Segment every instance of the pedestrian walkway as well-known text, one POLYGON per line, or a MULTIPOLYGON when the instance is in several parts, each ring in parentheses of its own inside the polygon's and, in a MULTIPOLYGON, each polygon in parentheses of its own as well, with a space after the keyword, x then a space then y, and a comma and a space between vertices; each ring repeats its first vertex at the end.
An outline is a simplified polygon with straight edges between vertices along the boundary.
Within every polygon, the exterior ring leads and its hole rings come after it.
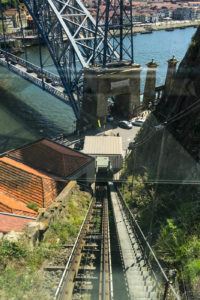
POLYGON ((111 198, 112 205, 115 218, 116 228, 118 235, 124 267, 129 293, 130 299, 135 300, 147 300, 145 299, 155 300, 159 299, 157 291, 156 282, 151 276, 150 271, 145 262, 141 251, 137 241, 134 233, 128 219, 127 219, 121 204, 120 200, 112 183, 109 183, 111 198))

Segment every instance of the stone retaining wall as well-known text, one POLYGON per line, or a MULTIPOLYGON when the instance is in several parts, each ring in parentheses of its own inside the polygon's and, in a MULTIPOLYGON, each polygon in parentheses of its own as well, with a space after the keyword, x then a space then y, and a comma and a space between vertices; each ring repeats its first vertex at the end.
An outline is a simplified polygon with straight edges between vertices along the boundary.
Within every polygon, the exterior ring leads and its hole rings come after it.
POLYGON ((70 181, 52 204, 46 209, 40 209, 40 212, 36 220, 28 223, 24 231, 22 232, 11 231, 4 235, 0 233, 0 239, 8 240, 11 242, 16 242, 21 241, 28 246, 32 248, 43 239, 44 234, 48 229, 50 224, 55 221, 59 219, 59 220, 66 221, 66 206, 76 187, 78 187, 76 181, 70 181))

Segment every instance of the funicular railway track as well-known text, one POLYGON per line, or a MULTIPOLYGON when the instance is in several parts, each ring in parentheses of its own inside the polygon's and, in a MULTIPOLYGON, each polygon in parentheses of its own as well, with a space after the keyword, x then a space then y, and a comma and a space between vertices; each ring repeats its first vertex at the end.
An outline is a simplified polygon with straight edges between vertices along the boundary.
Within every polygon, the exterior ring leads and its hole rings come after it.
POLYGON ((96 190, 96 194, 91 204, 83 224, 71 253, 69 260, 64 272, 60 283, 55 295, 55 299, 62 299, 66 300, 73 299, 103 299, 108 300, 112 298, 110 297, 111 291, 111 275, 109 237, 108 203, 107 194, 107 186, 97 186, 96 190))
POLYGON ((174 289, 151 248, 146 239, 139 225, 131 213, 119 191, 117 191, 112 183, 96 186, 96 192, 75 243, 61 280, 55 295, 54 299, 65 300, 91 299, 106 300, 119 299, 148 300, 181 300, 178 294, 174 289), (156 267, 155 271, 148 259, 150 254, 154 265, 156 267), (112 221, 111 224, 115 229, 109 229, 109 214, 112 221), (115 266, 116 259, 116 255, 121 258, 115 266), (110 233, 112 237, 112 244, 110 241, 110 233))

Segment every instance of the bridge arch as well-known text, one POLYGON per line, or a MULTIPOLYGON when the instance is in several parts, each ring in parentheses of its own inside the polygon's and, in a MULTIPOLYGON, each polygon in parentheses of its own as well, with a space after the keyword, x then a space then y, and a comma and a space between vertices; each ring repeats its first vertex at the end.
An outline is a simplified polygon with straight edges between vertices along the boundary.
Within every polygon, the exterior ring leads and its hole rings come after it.
POLYGON ((114 97, 115 101, 115 106, 120 110, 121 114, 127 117, 134 114, 134 108, 140 106, 140 73, 142 69, 139 64, 133 64, 126 62, 118 62, 120 63, 111 64, 106 67, 107 68, 95 67, 84 70, 84 86, 83 95, 82 110, 83 114, 82 119, 84 123, 87 115, 88 117, 88 122, 91 122, 95 127, 100 119, 101 125, 105 125, 108 112, 107 109, 107 101, 109 97, 114 97))

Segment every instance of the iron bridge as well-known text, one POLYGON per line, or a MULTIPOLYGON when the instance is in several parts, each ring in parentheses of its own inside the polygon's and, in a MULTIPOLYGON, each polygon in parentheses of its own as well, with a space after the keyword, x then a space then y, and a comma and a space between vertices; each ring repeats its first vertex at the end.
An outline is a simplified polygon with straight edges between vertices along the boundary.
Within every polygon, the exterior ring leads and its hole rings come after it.
POLYGON ((132 14, 132 0, 125 5, 122 0, 97 0, 96 5, 96 10, 94 15, 86 8, 81 0, 22 0, 29 14, 33 20, 38 41, 38 53, 40 61, 39 67, 30 62, 28 56, 26 30, 22 14, 22 9, 18 0, 17 3, 17 9, 19 21, 19 26, 16 39, 7 29, 5 11, 2 0, 0 0, 0 5, 2 34, 0 37, 0 65, 15 73, 65 102, 70 103, 77 119, 80 119, 81 104, 83 85, 83 70, 92 66, 97 65, 103 68, 107 67, 108 63, 121 61, 125 60, 130 62, 134 62, 133 55, 133 37, 132 14), (13 54, 9 46, 11 35, 13 40, 19 40, 19 30, 24 52, 23 58, 13 54), (55 69, 55 75, 45 69, 46 65, 42 55, 42 47, 44 44, 47 48, 55 69))

